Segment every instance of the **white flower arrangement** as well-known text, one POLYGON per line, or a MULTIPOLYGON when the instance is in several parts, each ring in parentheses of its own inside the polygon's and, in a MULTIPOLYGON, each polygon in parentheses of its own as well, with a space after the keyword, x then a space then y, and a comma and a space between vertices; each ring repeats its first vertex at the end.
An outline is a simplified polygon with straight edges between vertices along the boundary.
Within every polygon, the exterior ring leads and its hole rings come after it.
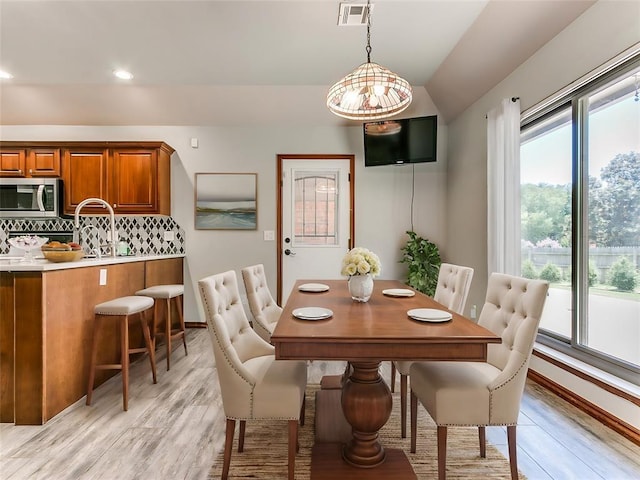
POLYGON ((381 267, 379 258, 376 254, 365 248, 360 247, 356 247, 352 249, 344 256, 342 264, 341 273, 343 276, 347 276, 371 274, 372 277, 379 275, 381 271, 381 267))

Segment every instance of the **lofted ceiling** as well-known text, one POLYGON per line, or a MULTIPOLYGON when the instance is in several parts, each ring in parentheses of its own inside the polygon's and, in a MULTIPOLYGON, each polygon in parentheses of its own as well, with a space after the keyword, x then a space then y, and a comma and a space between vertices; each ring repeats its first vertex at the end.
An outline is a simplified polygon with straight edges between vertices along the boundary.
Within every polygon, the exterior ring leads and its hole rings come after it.
MULTIPOLYGON (((0 0, 0 69, 10 72, 14 78, 0 81, 0 125, 234 125, 279 123, 322 125, 355 124, 328 113, 325 104, 327 88, 366 60, 366 26, 337 26, 339 0, 260 1, 176 0, 0 0), (136 76, 127 82, 111 75, 116 68, 128 69, 136 76)), ((405 112, 406 117, 432 100, 446 121, 452 120, 592 5, 595 0, 376 0, 372 11, 371 60, 384 65, 407 79, 415 89, 416 103, 405 112)))

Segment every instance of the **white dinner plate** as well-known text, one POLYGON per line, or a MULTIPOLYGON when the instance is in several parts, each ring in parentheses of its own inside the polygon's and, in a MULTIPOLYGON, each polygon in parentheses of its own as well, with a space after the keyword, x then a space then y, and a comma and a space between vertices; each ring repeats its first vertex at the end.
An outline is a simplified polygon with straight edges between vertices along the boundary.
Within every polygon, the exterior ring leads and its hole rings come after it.
POLYGON ((305 283, 307 284, 303 284, 298 287, 299 291, 308 292, 324 292, 329 290, 330 288, 328 285, 320 283, 305 283))
POLYGON ((411 297, 415 295, 415 293, 413 290, 405 289, 386 289, 381 292, 385 295, 395 297, 411 297))
POLYGON ((293 310, 293 314, 296 318, 306 320, 320 320, 330 318, 333 314, 332 310, 326 308, 318 307, 302 307, 293 310))
POLYGON ((452 319, 452 313, 445 311, 436 309, 422 308, 417 309, 412 309, 407 312, 408 316, 416 320, 426 322, 444 322, 448 321, 452 319))

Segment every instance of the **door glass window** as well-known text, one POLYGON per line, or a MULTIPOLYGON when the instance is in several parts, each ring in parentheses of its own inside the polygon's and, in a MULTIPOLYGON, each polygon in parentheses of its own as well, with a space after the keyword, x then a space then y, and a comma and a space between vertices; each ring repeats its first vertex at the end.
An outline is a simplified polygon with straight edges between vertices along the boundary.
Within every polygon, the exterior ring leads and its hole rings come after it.
POLYGON ((298 170, 294 172, 293 193, 295 208, 293 231, 293 246, 337 245, 338 241, 337 233, 338 205, 338 188, 339 170, 323 171, 298 170))

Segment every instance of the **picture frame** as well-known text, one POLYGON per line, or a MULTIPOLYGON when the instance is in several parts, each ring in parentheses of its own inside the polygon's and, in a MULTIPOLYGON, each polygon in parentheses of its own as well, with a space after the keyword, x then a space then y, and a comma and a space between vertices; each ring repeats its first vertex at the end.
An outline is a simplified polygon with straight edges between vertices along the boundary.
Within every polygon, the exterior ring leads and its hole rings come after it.
POLYGON ((195 173, 195 208, 194 217, 196 230, 257 230, 257 173, 195 173))

